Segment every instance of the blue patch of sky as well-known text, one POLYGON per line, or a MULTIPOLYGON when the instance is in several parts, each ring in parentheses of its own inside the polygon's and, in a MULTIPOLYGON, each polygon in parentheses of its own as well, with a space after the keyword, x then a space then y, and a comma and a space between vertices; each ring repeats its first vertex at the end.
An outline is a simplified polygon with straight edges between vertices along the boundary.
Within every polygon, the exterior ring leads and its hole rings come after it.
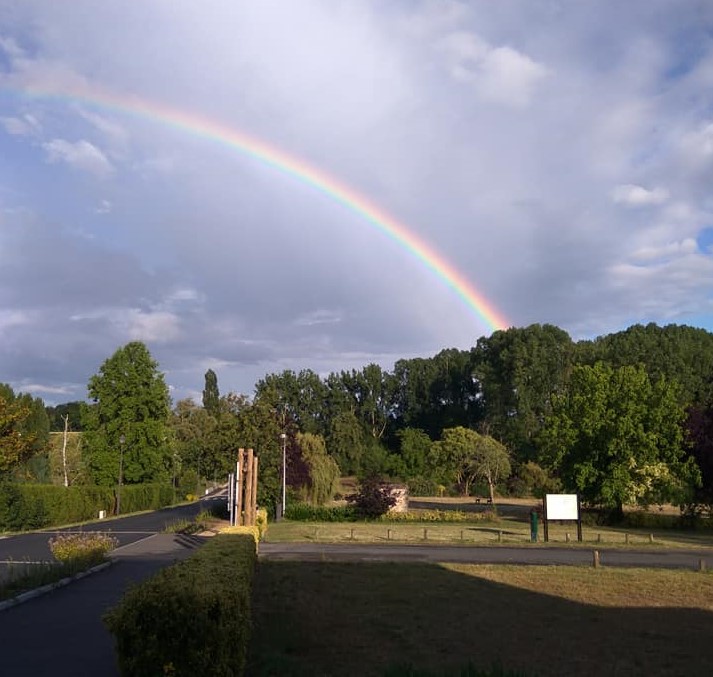
POLYGON ((712 255, 713 257, 713 227, 707 227, 700 231, 697 237, 697 244, 700 251, 705 254, 712 255))

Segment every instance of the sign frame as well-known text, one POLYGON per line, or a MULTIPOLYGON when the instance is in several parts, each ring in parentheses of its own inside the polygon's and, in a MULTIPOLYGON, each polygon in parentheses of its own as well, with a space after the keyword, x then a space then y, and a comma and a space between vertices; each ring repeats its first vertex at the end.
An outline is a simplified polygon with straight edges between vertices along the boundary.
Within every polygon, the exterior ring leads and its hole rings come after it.
POLYGON ((573 521, 577 523, 577 535, 579 543, 583 541, 582 532, 581 506, 580 499, 578 494, 546 494, 543 498, 543 529, 545 542, 549 542, 549 534, 548 525, 549 521, 573 521))

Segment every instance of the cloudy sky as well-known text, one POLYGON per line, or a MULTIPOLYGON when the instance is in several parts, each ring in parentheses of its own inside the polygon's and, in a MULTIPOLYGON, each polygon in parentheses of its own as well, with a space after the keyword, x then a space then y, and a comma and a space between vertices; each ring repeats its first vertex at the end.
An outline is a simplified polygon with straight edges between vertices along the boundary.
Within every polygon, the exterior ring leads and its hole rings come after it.
POLYGON ((330 195, 229 145, 170 123, 182 115, 263 141, 362 194, 439 254, 512 326, 552 322, 579 339, 619 330, 635 322, 685 323, 713 330, 713 4, 705 0, 497 0, 284 0, 0 1, 0 380, 54 403, 85 397, 87 379, 113 351, 130 340, 144 340, 165 373, 174 397, 200 396, 206 369, 216 370, 221 390, 251 393, 256 380, 270 371, 310 368, 322 373, 378 362, 389 369, 400 357, 429 356, 446 347, 468 348, 493 328, 411 252, 330 195))

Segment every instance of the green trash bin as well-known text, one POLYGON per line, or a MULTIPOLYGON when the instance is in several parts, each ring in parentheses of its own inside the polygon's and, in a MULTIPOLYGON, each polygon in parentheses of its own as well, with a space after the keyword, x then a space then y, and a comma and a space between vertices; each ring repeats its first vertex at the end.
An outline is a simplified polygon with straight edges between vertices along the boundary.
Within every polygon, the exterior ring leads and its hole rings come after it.
POLYGON ((531 539, 531 542, 537 542, 538 536, 538 515, 537 510, 533 509, 530 514, 531 539))

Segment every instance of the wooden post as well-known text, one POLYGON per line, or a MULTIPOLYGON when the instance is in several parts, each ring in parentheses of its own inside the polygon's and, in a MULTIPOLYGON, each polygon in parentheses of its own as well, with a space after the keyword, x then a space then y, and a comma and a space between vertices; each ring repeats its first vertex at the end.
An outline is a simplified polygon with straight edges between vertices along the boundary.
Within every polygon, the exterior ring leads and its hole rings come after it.
POLYGON ((599 551, 594 549, 593 554, 593 567, 595 568, 599 568, 600 564, 600 560, 599 551))
POLYGON ((629 533, 626 533, 625 536, 625 544, 629 545, 629 533))
POLYGON ((254 455, 253 462, 253 470, 252 481, 251 496, 252 500, 251 517, 251 525, 256 525, 257 521, 257 491, 258 469, 258 457, 254 455))
POLYGON ((350 540, 354 540, 354 528, 351 528, 350 532, 350 540))
POLYGON ((653 534, 649 534, 649 539, 650 543, 654 543, 654 536, 653 534))
POLYGON ((237 494, 236 499, 236 513, 234 521, 236 526, 240 526, 244 524, 242 516, 243 506, 243 490, 245 470, 244 457, 244 449, 240 448, 238 452, 238 469, 236 481, 236 488, 237 494))
POLYGON ((387 540, 391 540, 391 529, 387 529, 387 540))
POLYGON ((565 534, 566 538, 566 542, 569 543, 570 541, 570 535, 568 532, 565 534))
POLYGON ((253 450, 249 447, 245 452, 245 475, 244 519, 243 524, 246 526, 252 526, 251 517, 252 498, 251 494, 252 490, 253 462, 253 450))
POLYGON ((702 558, 700 558, 699 561, 699 571, 704 572, 706 571, 706 560, 702 558))
POLYGON ((598 543, 601 543, 601 533, 598 533, 597 540, 598 543))
POLYGON ((428 537, 427 532, 427 528, 424 528, 423 533, 424 534, 423 536, 424 540, 427 540, 428 537))
POLYGON ((460 540, 463 541, 464 539, 464 531, 462 528, 460 531, 460 540))
POLYGON ((502 542, 502 531, 498 531, 498 542, 502 542))

